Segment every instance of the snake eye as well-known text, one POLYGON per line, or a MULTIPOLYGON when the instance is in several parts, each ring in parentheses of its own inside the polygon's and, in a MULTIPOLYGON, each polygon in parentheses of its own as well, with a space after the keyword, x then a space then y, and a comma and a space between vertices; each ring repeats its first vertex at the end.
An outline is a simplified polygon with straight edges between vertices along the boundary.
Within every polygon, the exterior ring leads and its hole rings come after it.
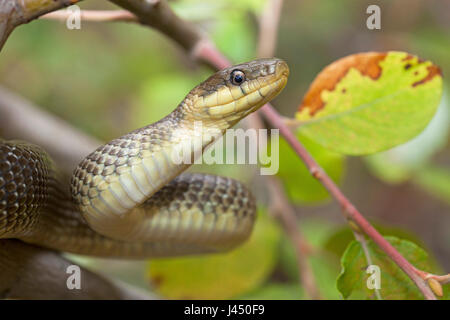
POLYGON ((235 85, 239 85, 245 81, 245 76, 244 72, 243 72, 239 70, 235 70, 233 71, 232 71, 230 79, 233 84, 235 85))

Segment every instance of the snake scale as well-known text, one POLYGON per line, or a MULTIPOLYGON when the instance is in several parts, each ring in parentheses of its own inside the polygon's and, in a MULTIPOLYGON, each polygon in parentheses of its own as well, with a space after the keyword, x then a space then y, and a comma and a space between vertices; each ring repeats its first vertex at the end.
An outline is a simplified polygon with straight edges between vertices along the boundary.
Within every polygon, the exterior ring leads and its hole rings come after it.
POLYGON ((157 122, 136 130, 102 145, 80 162, 73 174, 70 187, 64 184, 55 165, 47 154, 39 147, 25 142, 0 140, 0 239, 13 238, 29 243, 61 251, 102 257, 141 258, 217 252, 233 248, 246 240, 251 233, 256 216, 255 201, 246 187, 238 181, 229 178, 211 175, 183 173, 191 164, 170 161, 175 148, 188 143, 193 145, 191 157, 200 154, 228 129, 246 116, 274 98, 285 86, 289 72, 287 64, 279 58, 256 60, 221 70, 194 88, 169 115, 157 122), (194 127, 194 122, 201 122, 203 130, 199 133, 194 127))

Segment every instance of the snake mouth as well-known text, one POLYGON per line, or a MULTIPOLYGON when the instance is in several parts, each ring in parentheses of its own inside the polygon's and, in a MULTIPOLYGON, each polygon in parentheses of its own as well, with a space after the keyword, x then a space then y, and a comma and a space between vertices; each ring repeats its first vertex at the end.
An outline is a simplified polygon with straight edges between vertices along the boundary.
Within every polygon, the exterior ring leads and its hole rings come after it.
POLYGON ((289 69, 286 63, 278 59, 272 73, 259 76, 254 79, 249 79, 239 86, 223 86, 219 88, 214 92, 203 98, 201 102, 204 115, 209 118, 216 119, 224 119, 228 121, 233 121, 238 120, 250 113, 255 111, 278 95, 286 85, 289 74, 289 69))

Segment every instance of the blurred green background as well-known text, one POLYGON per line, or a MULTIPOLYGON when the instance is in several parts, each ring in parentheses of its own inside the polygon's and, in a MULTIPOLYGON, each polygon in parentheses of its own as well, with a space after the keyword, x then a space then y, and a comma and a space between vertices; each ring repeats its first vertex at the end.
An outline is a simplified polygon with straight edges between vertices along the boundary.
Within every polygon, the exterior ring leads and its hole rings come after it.
MULTIPOLYGON (((276 55, 289 63, 291 70, 290 82, 273 104, 284 115, 292 118, 310 83, 321 69, 338 58, 357 52, 395 50, 406 51, 432 61, 443 69, 445 90, 441 106, 427 129, 414 140, 386 152, 366 157, 346 157, 326 151, 311 141, 304 141, 306 145, 359 209, 386 234, 411 240, 427 250, 444 270, 450 270, 450 202, 449 83, 446 77, 450 72, 450 1, 417 0, 377 1, 381 8, 381 30, 367 30, 366 25, 366 9, 373 1, 340 0, 302 1, 286 0, 283 7, 276 55)), ((159 119, 173 110, 189 90, 209 75, 212 71, 191 61, 179 47, 155 31, 135 24, 82 22, 81 30, 68 30, 62 22, 38 20, 20 27, 13 32, 0 54, 0 78, 2 84, 89 134, 106 141, 159 119)), ((289 299, 306 298, 297 280, 297 263, 290 243, 265 208, 267 197, 258 185, 263 179, 243 165, 209 167, 194 166, 193 171, 208 171, 237 178, 247 183, 254 191, 261 207, 259 220, 251 241, 242 248, 230 253, 209 257, 173 259, 152 262, 116 261, 78 257, 72 257, 91 268, 170 298, 248 298, 289 299)), ((352 237, 337 205, 328 198, 324 189, 310 175, 284 142, 280 146, 280 174, 298 215, 300 226, 314 249, 310 259, 322 295, 327 298, 340 298, 335 282, 340 271, 339 258, 352 237)), ((266 4, 264 0, 180 0, 169 2, 179 15, 197 24, 211 35, 219 48, 235 63, 254 59, 257 45, 258 17, 266 4)), ((90 0, 79 3, 82 9, 117 9, 106 1, 90 0)))

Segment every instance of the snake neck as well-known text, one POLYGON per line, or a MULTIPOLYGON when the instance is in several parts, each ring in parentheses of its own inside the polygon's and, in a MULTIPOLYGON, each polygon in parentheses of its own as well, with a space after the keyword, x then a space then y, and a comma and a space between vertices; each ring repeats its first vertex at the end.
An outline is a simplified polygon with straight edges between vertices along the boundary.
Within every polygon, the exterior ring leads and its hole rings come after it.
POLYGON ((248 238, 254 221, 256 209, 250 193, 236 181, 230 179, 200 175, 179 175, 201 156, 203 151, 239 120, 268 102, 280 92, 286 83, 289 72, 286 63, 278 59, 262 59, 238 65, 219 71, 194 88, 171 114, 156 123, 129 133, 100 147, 84 159, 76 169, 71 182, 71 193, 76 205, 71 200, 54 169, 42 151, 17 144, 0 143, 0 238, 11 237, 65 251, 110 256, 143 256, 167 254, 208 252, 230 248, 248 238))
POLYGON ((155 123, 127 134, 100 147, 82 161, 75 171, 71 184, 73 197, 89 224, 97 231, 104 234, 103 228, 110 228, 103 218, 105 217, 112 221, 118 218, 125 224, 127 219, 133 222, 140 217, 133 216, 132 209, 141 204, 174 178, 194 163, 196 159, 202 155, 203 150, 221 136, 229 124, 224 121, 209 122, 200 120, 194 121, 186 111, 190 103, 187 98, 169 115, 155 123))

